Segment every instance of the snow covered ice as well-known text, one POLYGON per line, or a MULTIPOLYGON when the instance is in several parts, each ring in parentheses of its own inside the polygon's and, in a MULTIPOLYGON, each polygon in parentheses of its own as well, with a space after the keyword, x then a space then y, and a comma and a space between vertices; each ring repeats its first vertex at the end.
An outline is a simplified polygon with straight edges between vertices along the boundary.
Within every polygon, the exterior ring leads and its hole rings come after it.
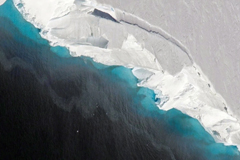
MULTIPOLYGON (((96 1, 84 0, 86 1, 76 0, 43 0, 39 1, 25 0, 14 0, 16 6, 26 19, 40 29, 42 37, 50 41, 51 45, 56 46, 56 45, 65 46, 70 50, 72 56, 87 56, 91 57, 96 61, 108 65, 122 65, 133 69, 133 73, 139 80, 139 86, 144 86, 154 90, 158 97, 166 97, 164 104, 158 104, 159 108, 165 110, 175 108, 199 120, 206 130, 214 137, 216 141, 225 143, 227 145, 235 145, 240 146, 240 130, 239 115, 236 111, 237 107, 235 102, 232 103, 230 97, 234 97, 233 92, 227 92, 229 96, 224 95, 223 97, 218 92, 220 82, 216 82, 216 79, 211 78, 211 82, 208 77, 215 70, 213 69, 206 74, 201 68, 206 68, 206 65, 212 64, 212 58, 207 58, 200 55, 207 54, 203 44, 197 44, 197 37, 203 35, 193 35, 187 42, 177 34, 170 29, 168 33, 161 26, 161 21, 153 23, 156 15, 151 19, 151 14, 143 16, 139 10, 136 13, 130 9, 131 4, 127 7, 116 2, 106 2, 100 3, 96 1), (93 14, 95 10, 105 13, 112 18, 107 18, 98 14, 93 14), (191 46, 192 42, 194 47, 197 45, 203 46, 198 50, 193 50, 191 46)), ((144 10, 149 13, 151 9, 147 7, 144 10)), ((168 24, 177 28, 178 25, 168 24)), ((211 41, 212 48, 216 48, 211 41)), ((217 63, 221 63, 221 56, 217 63)), ((183 5, 193 5, 185 3, 183 5)), ((223 71, 224 75, 228 71, 223 71)), ((225 84, 226 80, 221 80, 225 84)), ((140 5, 142 9, 145 7, 140 5)), ((223 63, 230 63, 228 61, 223 63)), ((206 43, 209 42, 205 39, 206 43)), ((209 12, 215 12, 210 10, 209 12)))

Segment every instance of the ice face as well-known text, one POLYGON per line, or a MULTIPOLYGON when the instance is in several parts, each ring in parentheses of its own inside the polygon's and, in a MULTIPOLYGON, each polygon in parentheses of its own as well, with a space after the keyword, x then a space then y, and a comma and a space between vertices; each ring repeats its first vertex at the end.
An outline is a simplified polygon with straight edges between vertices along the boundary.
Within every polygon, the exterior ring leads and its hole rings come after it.
MULTIPOLYGON (((233 116, 233 112, 222 97, 215 90, 212 84, 201 70, 201 69, 192 59, 188 48, 172 35, 163 30, 161 27, 153 25, 145 20, 135 15, 116 8, 112 9, 111 7, 102 5, 94 1, 76 1, 75 5, 72 1, 39 1, 36 3, 26 0, 24 5, 17 5, 25 18, 41 28, 41 32, 42 36, 50 41, 52 45, 59 45, 68 47, 72 56, 80 56, 82 55, 92 57, 95 61, 110 65, 123 65, 129 67, 141 67, 154 74, 144 77, 137 75, 142 78, 138 85, 147 87, 156 91, 161 90, 163 95, 171 98, 162 106, 158 106, 167 111, 172 108, 176 108, 189 115, 198 119, 209 132, 217 131, 220 136, 213 135, 216 140, 230 144, 239 144, 239 121, 233 116), (105 17, 95 16, 92 14, 96 8, 101 14, 106 13, 121 23, 110 20, 105 17), (106 43, 108 49, 101 49, 106 47, 106 43), (48 7, 41 7, 47 4, 48 7), (100 40, 101 36, 104 39, 100 40)), ((200 52, 195 54, 201 55, 200 52)))

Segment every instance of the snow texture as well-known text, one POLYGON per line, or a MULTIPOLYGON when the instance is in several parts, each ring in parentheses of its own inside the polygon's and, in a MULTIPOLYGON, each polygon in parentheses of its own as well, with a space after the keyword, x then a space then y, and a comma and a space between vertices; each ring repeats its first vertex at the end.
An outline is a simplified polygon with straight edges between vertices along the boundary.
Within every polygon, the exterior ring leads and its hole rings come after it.
POLYGON ((120 1, 100 0, 96 1, 84 0, 43 0, 39 1, 25 0, 14 0, 15 4, 26 19, 42 30, 40 35, 50 41, 51 45, 56 46, 56 45, 65 46, 71 51, 71 56, 87 56, 92 57, 95 61, 110 65, 122 65, 128 67, 133 68, 133 73, 140 81, 138 85, 147 87, 154 90, 158 97, 164 100, 157 107, 166 110, 176 108, 189 115, 199 120, 205 128, 218 142, 222 142, 228 145, 235 145, 240 146, 240 133, 239 112, 238 108, 239 102, 240 88, 238 72, 240 72, 239 67, 238 44, 240 36, 238 34, 239 19, 237 15, 239 8, 236 1, 226 2, 222 0, 217 3, 205 0, 200 2, 188 0, 188 1, 144 0, 140 2, 136 0, 128 1, 120 1))

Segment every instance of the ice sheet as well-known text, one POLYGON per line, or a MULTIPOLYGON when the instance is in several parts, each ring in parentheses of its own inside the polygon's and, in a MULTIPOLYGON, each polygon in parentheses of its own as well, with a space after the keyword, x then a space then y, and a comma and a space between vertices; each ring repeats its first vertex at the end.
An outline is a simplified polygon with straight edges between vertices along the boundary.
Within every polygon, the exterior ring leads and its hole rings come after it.
MULTIPOLYGON (((47 0, 38 1, 37 3, 30 0, 15 0, 15 3, 26 19, 42 30, 41 35, 50 41, 51 45, 57 45, 66 46, 71 52, 72 56, 80 56, 82 55, 92 57, 95 61, 110 65, 122 65, 128 67, 133 68, 133 74, 140 79, 139 85, 152 89, 161 96, 168 97, 163 105, 158 104, 159 108, 166 110, 176 108, 189 115, 199 120, 205 128, 215 139, 228 145, 234 144, 240 146, 240 128, 239 121, 234 113, 236 107, 232 106, 228 106, 228 104, 220 94, 215 91, 214 87, 216 84, 211 82, 198 65, 194 62, 188 49, 180 40, 178 40, 158 26, 154 25, 132 13, 120 10, 107 5, 100 4, 95 1, 76 1, 70 0, 66 1, 60 0, 51 1, 47 0), (108 41, 107 49, 101 48, 86 41, 88 37, 102 37, 108 41), (102 17, 91 15, 95 8, 105 12, 112 16, 117 22, 102 17)), ((206 65, 211 61, 204 60, 206 65)), ((201 49, 196 52, 201 55, 201 49)))

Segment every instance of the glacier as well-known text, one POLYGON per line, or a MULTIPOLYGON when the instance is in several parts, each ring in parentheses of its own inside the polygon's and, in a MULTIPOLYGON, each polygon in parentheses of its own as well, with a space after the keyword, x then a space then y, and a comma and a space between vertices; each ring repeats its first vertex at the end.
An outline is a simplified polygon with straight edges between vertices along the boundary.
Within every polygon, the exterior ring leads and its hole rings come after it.
MULTIPOLYGON (((209 74, 205 75, 205 70, 202 71, 207 65, 194 60, 196 59, 187 47, 171 34, 163 29, 157 24, 154 25, 154 20, 145 21, 149 19, 141 15, 125 11, 122 4, 119 8, 106 5, 112 3, 98 3, 97 1, 63 0, 48 1, 14 0, 15 5, 26 19, 37 27, 41 29, 41 36, 50 41, 51 46, 66 46, 70 51, 72 56, 87 56, 98 62, 108 65, 120 65, 132 68, 133 73, 139 80, 138 85, 150 88, 157 94, 156 96, 165 100, 163 104, 158 104, 159 109, 168 110, 175 108, 197 119, 210 134, 214 137, 217 142, 221 142, 227 145, 235 145, 239 147, 240 143, 240 124, 233 105, 228 105, 231 101, 227 101, 215 90, 216 82, 208 80, 209 74), (110 15, 116 22, 100 16, 92 14, 95 9, 110 15)), ((198 54, 202 54, 203 50, 197 50, 198 54)))

